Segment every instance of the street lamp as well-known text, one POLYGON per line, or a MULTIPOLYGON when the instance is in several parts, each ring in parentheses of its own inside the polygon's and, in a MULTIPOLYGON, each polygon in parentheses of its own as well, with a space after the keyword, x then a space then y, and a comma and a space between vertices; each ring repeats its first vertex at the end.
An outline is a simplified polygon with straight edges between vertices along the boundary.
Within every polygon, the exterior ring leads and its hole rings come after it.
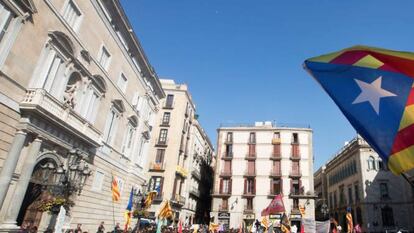
POLYGON ((144 182, 141 186, 142 186, 142 193, 141 190, 138 190, 138 191, 134 193, 134 202, 135 208, 134 213, 134 217, 137 217, 137 224, 136 228, 138 233, 140 230, 140 226, 141 218, 144 217, 145 217, 145 213, 146 209, 145 202, 147 196, 146 189, 147 185, 145 181, 144 182))
POLYGON ((66 161, 66 166, 62 163, 58 168, 54 169, 54 182, 53 182, 55 186, 62 187, 64 193, 68 196, 76 192, 80 195, 87 178, 91 175, 92 172, 89 167, 88 163, 85 162, 84 158, 85 156, 78 150, 74 149, 69 151, 67 160, 66 161))
POLYGON ((63 199, 64 203, 58 204, 51 210, 56 212, 60 204, 68 208, 71 204, 69 198, 74 192, 80 195, 87 179, 92 173, 87 162, 85 162, 86 156, 80 151, 76 149, 68 151, 66 162, 56 166, 56 163, 50 159, 45 161, 45 163, 40 165, 36 175, 32 176, 32 181, 41 185, 45 188, 52 194, 63 199))

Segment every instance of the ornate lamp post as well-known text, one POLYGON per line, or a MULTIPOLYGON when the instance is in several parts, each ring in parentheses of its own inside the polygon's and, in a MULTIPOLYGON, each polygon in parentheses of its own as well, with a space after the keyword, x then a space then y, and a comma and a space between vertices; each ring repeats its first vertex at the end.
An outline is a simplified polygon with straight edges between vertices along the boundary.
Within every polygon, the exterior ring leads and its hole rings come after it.
POLYGON ((67 160, 65 164, 63 163, 56 167, 54 162, 49 161, 44 164, 40 166, 41 170, 41 180, 37 182, 44 186, 52 194, 58 196, 62 196, 64 200, 65 204, 62 204, 66 207, 69 207, 71 203, 70 202, 69 197, 74 193, 80 194, 85 184, 86 180, 92 173, 87 162, 85 162, 85 156, 78 149, 74 149, 68 152, 67 160))
POLYGON ((138 190, 138 192, 135 192, 134 197, 134 203, 135 207, 134 214, 135 212, 134 217, 137 217, 137 226, 136 226, 138 233, 140 230, 140 226, 141 218, 146 216, 144 214, 146 209, 145 205, 146 195, 147 197, 146 189, 147 185, 145 181, 142 185, 142 193, 141 190, 138 190))

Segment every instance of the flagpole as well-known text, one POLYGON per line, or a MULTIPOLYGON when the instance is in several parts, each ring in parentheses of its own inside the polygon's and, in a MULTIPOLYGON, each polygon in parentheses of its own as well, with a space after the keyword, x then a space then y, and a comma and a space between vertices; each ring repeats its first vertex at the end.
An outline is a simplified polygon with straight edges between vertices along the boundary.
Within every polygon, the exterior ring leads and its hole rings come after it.
POLYGON ((401 172, 402 177, 414 188, 414 184, 412 180, 411 182, 410 179, 409 179, 407 174, 403 172, 402 174, 401 172))
MULTIPOLYGON (((116 226, 115 222, 114 207, 114 199, 112 196, 112 207, 113 219, 114 233, 116 233, 116 226)), ((114 179, 114 177, 111 171, 111 191, 112 189, 112 183, 114 179)))

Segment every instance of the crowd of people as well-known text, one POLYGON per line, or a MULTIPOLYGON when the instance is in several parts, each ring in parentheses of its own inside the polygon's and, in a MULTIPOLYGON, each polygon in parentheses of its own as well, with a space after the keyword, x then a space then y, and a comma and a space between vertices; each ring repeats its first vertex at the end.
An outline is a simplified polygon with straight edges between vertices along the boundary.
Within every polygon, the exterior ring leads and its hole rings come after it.
MULTIPOLYGON (((225 228, 221 227, 217 229, 212 229, 207 225, 203 224, 187 225, 180 226, 172 224, 160 227, 161 233, 288 233, 299 233, 301 229, 294 225, 284 229, 279 227, 264 227, 259 221, 255 221, 251 226, 245 226, 244 229, 236 228, 225 228)), ((120 223, 116 223, 115 226, 109 229, 105 227, 105 223, 101 222, 97 228, 95 233, 153 233, 157 232, 157 225, 154 223, 143 224, 138 227, 138 225, 129 228, 125 230, 120 223)), ((341 225, 339 225, 335 219, 331 219, 330 222, 329 233, 363 233, 360 224, 358 223, 353 227, 352 231, 344 230, 341 225)), ((32 221, 21 226, 19 233, 38 233, 38 227, 33 224, 32 221)), ((88 233, 88 231, 82 230, 82 224, 77 224, 76 229, 67 229, 64 233, 88 233)), ((53 233, 54 229, 46 229, 44 233, 53 233)))

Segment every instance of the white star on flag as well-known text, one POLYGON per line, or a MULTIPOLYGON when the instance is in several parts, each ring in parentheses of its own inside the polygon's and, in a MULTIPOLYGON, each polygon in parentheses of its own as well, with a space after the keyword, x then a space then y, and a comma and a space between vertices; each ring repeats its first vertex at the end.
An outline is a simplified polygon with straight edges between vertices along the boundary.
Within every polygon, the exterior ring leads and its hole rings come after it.
POLYGON ((395 94, 381 88, 382 76, 379 76, 378 78, 371 83, 367 83, 360 80, 354 79, 360 88, 361 92, 353 102, 352 104, 355 104, 364 102, 368 101, 378 116, 379 114, 380 99, 385 97, 389 97, 396 96, 395 94))

